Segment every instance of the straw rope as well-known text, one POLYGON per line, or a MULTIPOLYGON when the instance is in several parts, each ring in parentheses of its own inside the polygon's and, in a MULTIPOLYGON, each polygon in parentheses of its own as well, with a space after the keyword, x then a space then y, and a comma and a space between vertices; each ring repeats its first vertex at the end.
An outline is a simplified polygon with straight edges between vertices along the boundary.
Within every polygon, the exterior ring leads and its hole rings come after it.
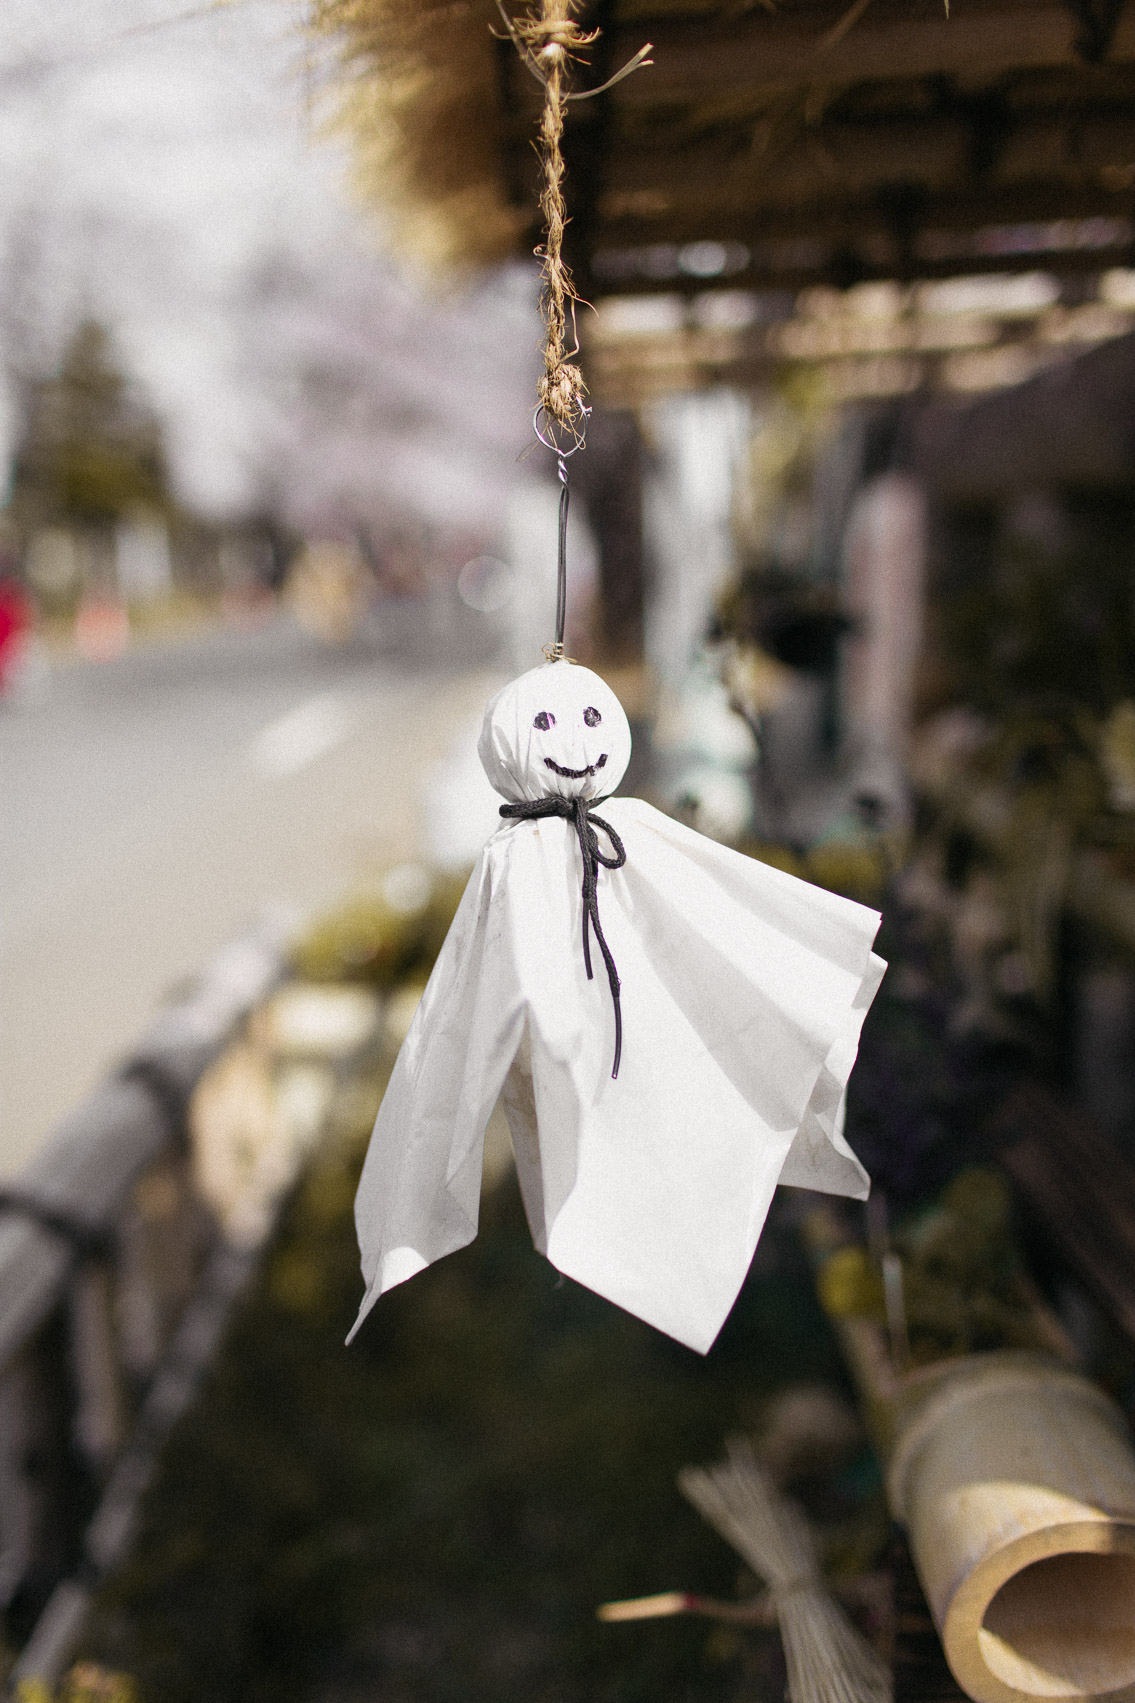
POLYGON ((544 98, 537 147, 543 182, 539 205, 545 228, 545 240, 535 251, 542 264, 543 281, 541 309, 545 327, 544 370, 538 384, 539 402, 547 417, 575 443, 582 440, 587 418, 586 385, 574 357, 579 353, 573 316, 578 296, 563 256, 563 239, 568 219, 563 190, 564 166, 562 143, 566 106, 569 99, 570 68, 596 40, 599 32, 585 32, 574 19, 582 0, 539 0, 539 6, 516 20, 506 19, 509 32, 529 67, 543 84, 544 98))
POLYGON ((767 1584, 780 1624, 791 1703, 891 1703, 892 1687, 887 1669, 848 1619, 822 1578, 807 1524, 799 1508, 776 1493, 747 1442, 735 1439, 728 1444, 728 1461, 708 1470, 687 1469, 678 1476, 682 1493, 767 1584))

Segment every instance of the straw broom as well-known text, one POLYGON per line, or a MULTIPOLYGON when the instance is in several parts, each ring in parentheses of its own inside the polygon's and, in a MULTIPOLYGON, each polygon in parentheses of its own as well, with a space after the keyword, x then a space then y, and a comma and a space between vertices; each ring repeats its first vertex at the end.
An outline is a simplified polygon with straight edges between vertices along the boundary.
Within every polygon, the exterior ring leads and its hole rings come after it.
POLYGON ((786 1660, 789 1696, 793 1703, 891 1703, 892 1683, 886 1667, 848 1619, 823 1580, 806 1520, 797 1506, 780 1496, 764 1473, 748 1441, 734 1439, 727 1444, 728 1460, 712 1469, 685 1469, 679 1476, 679 1488, 713 1528, 732 1545, 767 1586, 778 1618, 786 1660))

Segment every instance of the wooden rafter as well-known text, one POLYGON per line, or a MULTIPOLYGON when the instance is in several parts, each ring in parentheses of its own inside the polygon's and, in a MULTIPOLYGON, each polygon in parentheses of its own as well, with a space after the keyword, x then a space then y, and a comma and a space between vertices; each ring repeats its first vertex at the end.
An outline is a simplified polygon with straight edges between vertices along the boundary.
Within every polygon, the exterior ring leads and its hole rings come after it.
MULTIPOLYGON (((1135 0, 951 0, 948 17, 941 0, 878 0, 849 10, 849 0, 782 0, 741 9, 735 0, 593 0, 585 21, 602 29, 599 51, 580 74, 595 87, 650 39, 653 66, 569 111, 566 139, 569 258, 582 291, 657 287, 650 270, 609 264, 612 252, 709 241, 742 245, 750 257, 736 281, 840 280, 1055 264, 1064 270, 1130 261, 1130 223, 1135 217, 1135 0), (989 238, 989 227, 1111 220, 1086 241, 1073 230, 1040 234, 1031 252, 989 238)), ((535 242, 535 164, 531 143, 540 91, 505 42, 491 48, 479 83, 446 58, 449 41, 470 44, 498 18, 493 0, 430 0, 426 11, 461 26, 452 31, 418 28, 422 0, 321 0, 329 15, 357 31, 354 58, 380 78, 392 18, 412 43, 414 62, 396 61, 400 147, 387 150, 390 194, 411 226, 418 196, 424 221, 451 222, 454 254, 476 259, 535 242), (459 68, 469 142, 438 130, 436 87, 452 86, 459 68), (367 36, 359 19, 382 23, 367 36)))
MULTIPOLYGON (((933 76, 959 76, 984 83, 1011 71, 1083 65, 1077 42, 1083 25, 1064 0, 953 0, 948 17, 939 0, 876 0, 852 29, 830 48, 822 45, 847 7, 822 1, 769 13, 761 9, 730 23, 727 8, 708 20, 704 15, 668 22, 651 20, 615 34, 615 59, 649 27, 655 63, 649 76, 630 79, 614 93, 620 110, 721 99, 733 91, 756 92, 816 84, 833 87, 933 76)), ((1128 7, 1117 19, 1110 42, 1109 60, 1120 62, 1135 60, 1135 9, 1128 7)))

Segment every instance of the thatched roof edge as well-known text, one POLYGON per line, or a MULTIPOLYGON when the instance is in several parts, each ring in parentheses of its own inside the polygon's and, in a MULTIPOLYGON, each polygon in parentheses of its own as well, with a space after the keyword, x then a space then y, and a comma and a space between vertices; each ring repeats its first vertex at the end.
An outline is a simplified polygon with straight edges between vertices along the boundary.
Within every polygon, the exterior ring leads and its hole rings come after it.
POLYGON ((312 28, 330 44, 340 69, 335 115, 353 141, 358 183, 364 197, 387 215, 397 246, 438 273, 497 262, 512 252, 527 215, 511 205, 501 170, 496 52, 492 26, 497 14, 491 0, 313 0, 312 28))

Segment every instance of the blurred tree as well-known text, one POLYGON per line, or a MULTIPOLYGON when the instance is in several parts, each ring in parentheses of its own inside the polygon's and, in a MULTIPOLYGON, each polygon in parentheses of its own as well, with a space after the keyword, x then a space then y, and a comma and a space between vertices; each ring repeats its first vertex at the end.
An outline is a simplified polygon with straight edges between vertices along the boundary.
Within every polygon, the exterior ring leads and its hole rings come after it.
POLYGON ((23 438, 15 458, 11 512, 16 527, 25 537, 40 527, 56 525, 101 529, 140 509, 167 513, 170 507, 160 430, 156 418, 138 403, 115 363, 110 337, 102 326, 88 320, 76 329, 57 373, 28 385, 25 395, 23 438))

